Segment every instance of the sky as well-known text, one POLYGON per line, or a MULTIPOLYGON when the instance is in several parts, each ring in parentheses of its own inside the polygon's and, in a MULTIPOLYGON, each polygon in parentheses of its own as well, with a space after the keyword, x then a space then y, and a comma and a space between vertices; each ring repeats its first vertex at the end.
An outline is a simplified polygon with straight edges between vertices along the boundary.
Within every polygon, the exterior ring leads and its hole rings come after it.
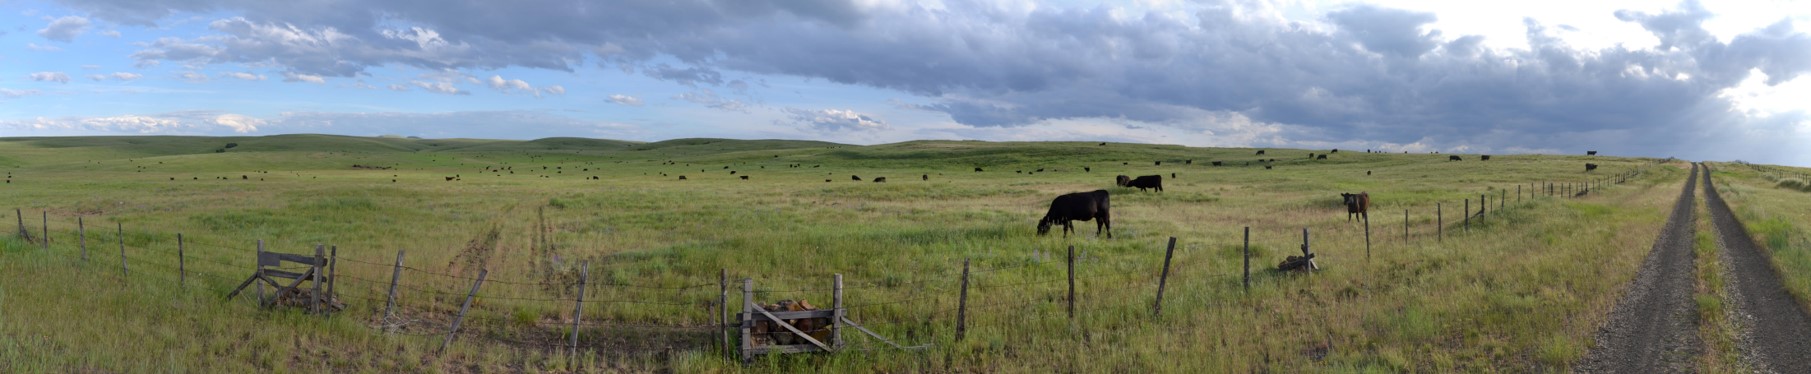
POLYGON ((868 145, 923 139, 1014 141, 1105 141, 1214 146, 1366 149, 1395 152, 1602 154, 1811 165, 1811 3, 1772 0, 1672 1, 1198 1, 616 0, 433 1, 429 0, 0 0, 0 137, 145 134, 238 136, 295 133, 515 139, 568 136, 650 141, 691 137, 808 139, 868 145))

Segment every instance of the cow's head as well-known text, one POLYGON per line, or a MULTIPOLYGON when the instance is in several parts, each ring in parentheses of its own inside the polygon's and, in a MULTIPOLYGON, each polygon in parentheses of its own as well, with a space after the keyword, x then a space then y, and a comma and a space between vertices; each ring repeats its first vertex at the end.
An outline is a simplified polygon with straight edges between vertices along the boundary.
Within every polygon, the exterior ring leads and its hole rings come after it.
POLYGON ((1357 199, 1359 195, 1348 193, 1341 193, 1343 204, 1348 206, 1352 206, 1358 203, 1357 199))
POLYGON ((1049 217, 1045 217, 1038 222, 1037 228, 1037 232, 1039 236, 1046 235, 1050 230, 1053 225, 1053 221, 1049 217))

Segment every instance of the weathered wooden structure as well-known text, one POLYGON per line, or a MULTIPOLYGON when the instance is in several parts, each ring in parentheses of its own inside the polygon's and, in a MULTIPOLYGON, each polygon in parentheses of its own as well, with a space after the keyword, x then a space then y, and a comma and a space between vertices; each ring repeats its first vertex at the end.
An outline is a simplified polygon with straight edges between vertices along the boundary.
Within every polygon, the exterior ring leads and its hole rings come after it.
POLYGON ((773 305, 762 306, 755 301, 753 279, 744 279, 744 296, 743 311, 735 316, 739 322, 736 326, 740 334, 740 357, 743 363, 751 363, 757 355, 818 352, 836 352, 844 347, 845 341, 842 337, 842 329, 846 327, 853 328, 875 339, 899 349, 921 349, 925 346, 904 347, 885 339, 848 319, 846 310, 843 304, 843 286, 841 274, 836 274, 834 283, 832 308, 826 309, 804 310, 768 310, 773 309, 799 309, 809 304, 803 300, 785 300, 773 305))
POLYGON ((255 272, 225 297, 230 299, 236 296, 246 288, 257 282, 259 292, 259 305, 266 308, 281 305, 305 307, 312 313, 328 313, 342 307, 332 295, 331 259, 327 256, 322 246, 316 245, 314 256, 262 251, 262 242, 257 253, 257 262, 255 272), (282 270, 284 262, 308 266, 301 273, 282 270), (265 284, 275 288, 275 294, 267 298, 262 291, 265 284))

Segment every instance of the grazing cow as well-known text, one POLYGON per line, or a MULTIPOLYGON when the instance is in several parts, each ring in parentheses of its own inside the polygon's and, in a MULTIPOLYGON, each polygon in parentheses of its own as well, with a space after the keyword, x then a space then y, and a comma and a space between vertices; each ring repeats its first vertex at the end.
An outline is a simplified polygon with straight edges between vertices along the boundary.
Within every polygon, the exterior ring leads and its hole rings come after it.
POLYGON ((1259 150, 1254 154, 1259 155, 1265 155, 1265 150, 1259 150))
POLYGON ((1332 149, 1330 153, 1337 153, 1340 151, 1337 149, 1332 149))
POLYGON ((1192 165, 1192 159, 1187 159, 1189 160, 1185 160, 1185 165, 1192 165))
POLYGON ((1455 155, 1449 155, 1449 161, 1462 161, 1462 157, 1455 155))
POLYGON ((928 181, 928 174, 924 174, 922 177, 923 181, 928 181))
POLYGON ((452 177, 445 177, 445 180, 448 181, 452 181, 456 178, 452 177))
POLYGON ((744 180, 748 180, 749 178, 749 176, 745 175, 743 175, 739 177, 741 178, 739 179, 744 180))
POLYGON ((1111 233, 1109 192, 1105 190, 1097 190, 1090 192, 1080 192, 1061 195, 1053 200, 1047 213, 1038 223, 1038 236, 1046 235, 1052 226, 1058 224, 1062 225, 1065 238, 1073 230, 1072 220, 1088 221, 1097 219, 1097 236, 1104 232, 1107 238, 1113 238, 1111 233))
POLYGON ((682 175, 680 175, 679 177, 678 175, 678 180, 684 181, 682 180, 687 180, 686 176, 682 175))
POLYGON ((974 167, 974 172, 983 172, 983 169, 980 167, 976 167, 975 169, 974 167))
POLYGON ((1327 155, 1325 154, 1320 154, 1322 155, 1317 155, 1317 160, 1325 160, 1327 159, 1327 155))
POLYGON ((1118 175, 1116 178, 1115 186, 1126 187, 1131 180, 1130 176, 1122 175, 1118 175))
POLYGON ((728 174, 733 175, 737 174, 737 171, 732 170, 732 171, 728 174))
POLYGON ((1154 166, 1160 166, 1162 161, 1154 161, 1154 166))
POLYGON ((1161 175, 1148 175, 1135 178, 1125 184, 1126 187, 1130 187, 1139 188, 1141 192, 1150 189, 1154 189, 1159 192, 1163 191, 1161 175))
POLYGON ((1037 172, 1044 172, 1045 170, 1045 168, 1040 168, 1035 171, 1037 172))
POLYGON ((1108 144, 1104 142, 1103 142, 1098 144, 1100 145, 1098 146, 1104 146, 1108 144))
POLYGON ((1266 165, 1264 166, 1265 170, 1271 170, 1272 168, 1272 166, 1270 165, 1266 165))
POLYGON ((1372 175, 1372 171, 1368 170, 1367 171, 1367 176, 1368 176, 1372 175))
POLYGON ((1313 153, 1309 153, 1307 157, 1309 159, 1314 159, 1316 155, 1313 153))
POLYGON ((1084 172, 1091 172, 1091 168, 1087 167, 1084 167, 1084 172))
POLYGON ((853 181, 862 181, 862 180, 859 176, 855 175, 853 175, 851 176, 853 181))
POLYGON ((1176 178, 1176 174, 1175 173, 1171 173, 1171 178, 1174 179, 1176 178))
POLYGON ((1490 160, 1491 155, 1481 155, 1480 157, 1481 161, 1486 161, 1490 160))
POLYGON ((1597 155, 1597 151, 1594 150, 1586 151, 1587 155, 1593 155, 1591 156, 1597 155))
POLYGON ((830 179, 826 179, 825 182, 828 183, 832 182, 832 180, 830 179))
POLYGON ((1348 221, 1350 222, 1355 214, 1359 216, 1364 220, 1368 222, 1368 206, 1369 204, 1368 193, 1361 192, 1356 194, 1346 193, 1341 193, 1342 198, 1348 212, 1348 221))
POLYGON ((873 182, 878 183, 885 183, 887 178, 883 177, 877 177, 873 179, 873 182))
POLYGON ((1212 161, 1211 164, 1213 166, 1222 166, 1224 162, 1220 161, 1212 161))
POLYGON ((1585 164, 1587 173, 1588 172, 1597 169, 1598 165, 1596 164, 1590 163, 1586 163, 1588 164, 1585 164))

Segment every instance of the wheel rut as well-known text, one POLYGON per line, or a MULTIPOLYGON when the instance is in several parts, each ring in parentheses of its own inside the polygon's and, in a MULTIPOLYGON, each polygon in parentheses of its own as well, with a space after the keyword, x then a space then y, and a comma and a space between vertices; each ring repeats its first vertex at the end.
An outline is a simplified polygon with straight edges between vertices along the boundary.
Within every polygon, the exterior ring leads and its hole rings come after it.
POLYGON ((1744 327, 1739 338, 1743 360, 1758 372, 1789 373, 1811 373, 1811 316, 1804 307, 1784 286, 1768 255, 1755 242, 1718 193, 1706 167, 1704 173, 1707 204, 1723 255, 1725 265, 1733 276, 1729 286, 1739 324, 1744 327))
POLYGON ((1693 372, 1703 347, 1697 332, 1698 320, 1693 301, 1695 262, 1693 247, 1696 220, 1694 206, 1694 195, 1700 167, 1694 163, 1692 171, 1664 227, 1631 284, 1596 335, 1596 343, 1575 368, 1577 372, 1598 373, 1678 373, 1693 372))

